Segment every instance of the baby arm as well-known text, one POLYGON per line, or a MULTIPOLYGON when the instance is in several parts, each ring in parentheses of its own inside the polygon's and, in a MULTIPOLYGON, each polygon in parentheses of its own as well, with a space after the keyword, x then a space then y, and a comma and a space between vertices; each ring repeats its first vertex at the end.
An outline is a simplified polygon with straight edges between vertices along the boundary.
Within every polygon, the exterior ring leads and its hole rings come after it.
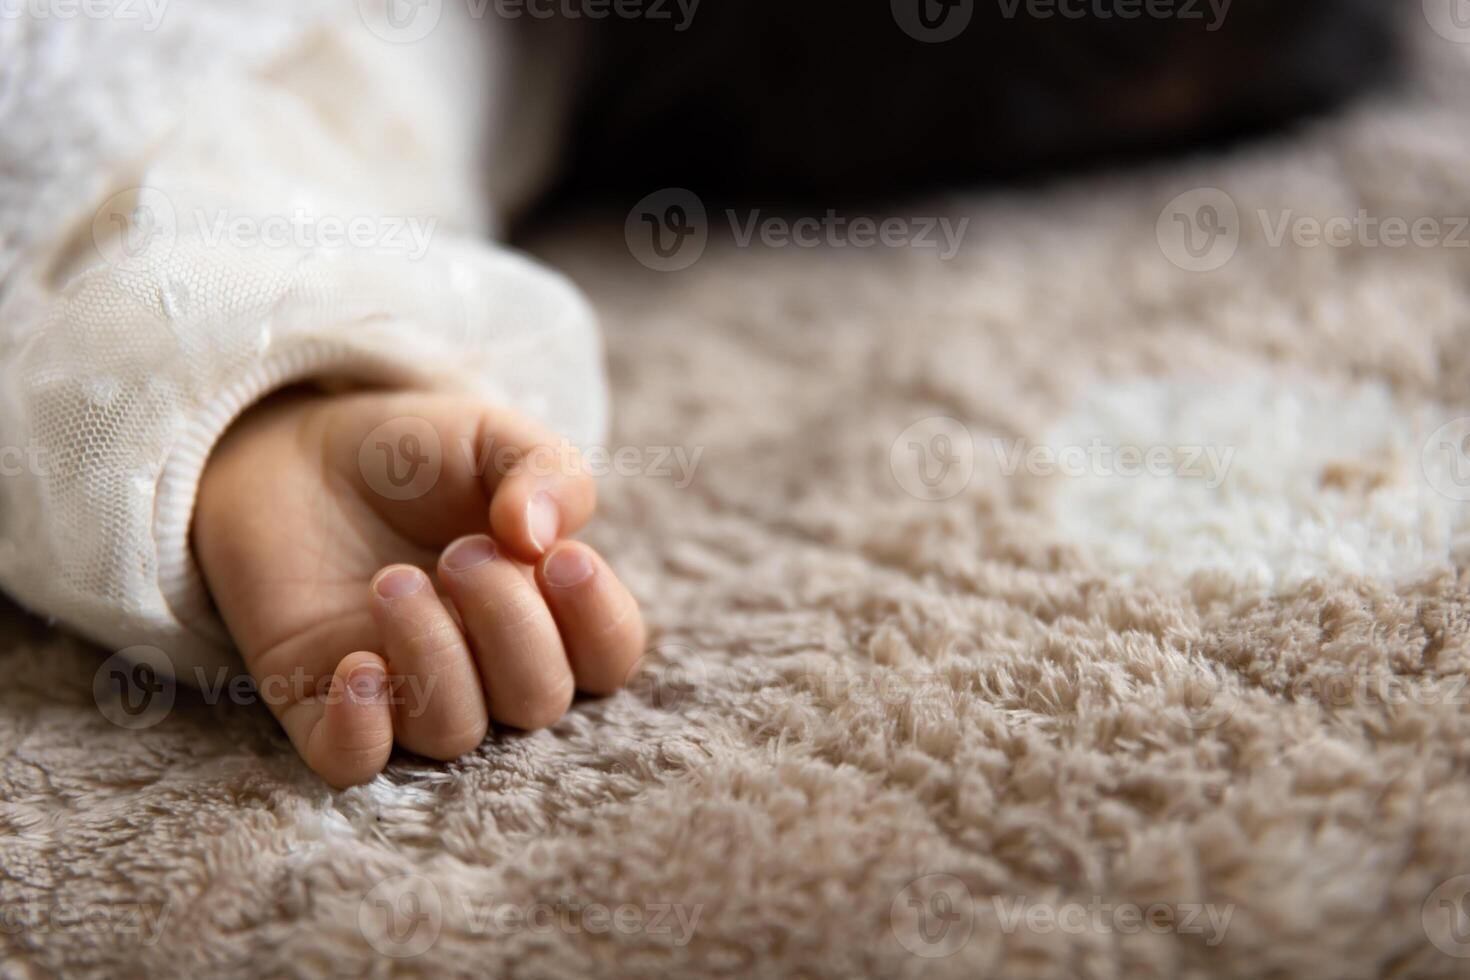
POLYGON ((338 786, 363 781, 381 769, 393 742, 441 758, 473 748, 490 718, 525 727, 549 722, 565 708, 574 684, 604 692, 626 676, 643 642, 633 601, 590 548, 563 540, 591 516, 593 493, 567 445, 602 439, 606 397, 596 325, 587 304, 566 280, 484 240, 495 219, 486 191, 484 146, 496 127, 497 43, 493 24, 445 22, 414 44, 395 44, 342 4, 197 2, 170 6, 154 29, 119 21, 23 22, 0 57, 28 83, 0 109, 5 155, 29 165, 0 190, 0 444, 27 447, 37 464, 0 482, 0 584, 20 601, 111 648, 152 647, 185 684, 246 666, 308 764, 338 786), (406 499, 377 444, 433 432, 436 477, 406 499), (435 571, 446 600, 422 585, 412 569, 435 571), (461 551, 497 559, 459 569, 461 551))

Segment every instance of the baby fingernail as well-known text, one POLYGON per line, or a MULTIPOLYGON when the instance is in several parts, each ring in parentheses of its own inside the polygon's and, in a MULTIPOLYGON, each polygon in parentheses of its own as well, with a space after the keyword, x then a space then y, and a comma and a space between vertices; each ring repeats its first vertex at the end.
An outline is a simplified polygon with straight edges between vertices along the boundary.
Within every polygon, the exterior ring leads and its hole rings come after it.
POLYGON ((370 668, 357 671, 349 677, 348 686, 354 699, 359 703, 372 703, 381 699, 387 688, 387 674, 380 670, 370 668))
POLYGON ((484 535, 471 535, 457 540, 446 549, 442 559, 444 567, 451 571, 460 572, 489 562, 497 558, 497 551, 492 539, 484 535))
POLYGON ((583 548, 574 545, 563 547, 552 553, 545 563, 543 574, 548 584, 557 588, 570 588, 587 580, 594 572, 594 566, 590 557, 583 548))
POLYGON ((425 577, 421 571, 416 568, 399 566, 388 569, 378 575, 372 584, 373 591, 383 599, 390 600, 404 598, 418 592, 424 584, 425 577))
POLYGON ((555 501, 546 492, 537 492, 527 505, 527 524, 532 543, 537 550, 544 552, 547 546, 556 541, 560 528, 560 517, 555 501))

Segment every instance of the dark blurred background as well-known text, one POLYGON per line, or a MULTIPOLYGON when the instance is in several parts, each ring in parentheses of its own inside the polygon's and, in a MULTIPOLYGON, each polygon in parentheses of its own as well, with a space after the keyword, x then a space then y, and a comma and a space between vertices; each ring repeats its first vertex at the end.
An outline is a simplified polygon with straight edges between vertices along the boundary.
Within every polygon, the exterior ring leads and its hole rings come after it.
POLYGON ((851 199, 1003 181, 1030 181, 1076 170, 1243 139, 1334 106, 1370 87, 1392 83, 1396 61, 1396 0, 1233 0, 1223 12, 1221 0, 1175 0, 1170 17, 1147 16, 1148 0, 1135 0, 1136 20, 1099 14, 1128 7, 1126 0, 1063 0, 1075 16, 1037 16, 1053 4, 986 0, 705 0, 681 33, 673 20, 613 18, 583 24, 584 67, 565 170, 553 200, 622 199, 664 186, 685 186, 712 198, 851 199))

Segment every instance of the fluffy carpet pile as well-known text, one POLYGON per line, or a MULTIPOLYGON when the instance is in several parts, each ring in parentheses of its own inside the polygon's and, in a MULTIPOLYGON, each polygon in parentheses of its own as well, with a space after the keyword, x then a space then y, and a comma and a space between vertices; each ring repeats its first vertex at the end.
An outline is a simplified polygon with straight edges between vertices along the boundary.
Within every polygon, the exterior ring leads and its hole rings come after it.
POLYGON ((187 690, 140 726, 105 682, 93 695, 101 655, 15 612, 6 612, 0 686, 0 974, 529 976, 1462 977, 1470 973, 1470 47, 1421 24, 1416 80, 1405 90, 1231 154, 1038 189, 848 214, 820 245, 779 244, 785 215, 710 210, 704 251, 682 271, 654 272, 635 261, 621 220, 553 231, 536 248, 582 283, 603 310, 619 409, 614 447, 629 447, 590 535, 645 602, 654 637, 644 673, 627 693, 581 704, 552 731, 492 737, 475 756, 444 767, 402 757, 375 784, 333 794, 306 772, 259 704, 219 703, 187 690), (897 217, 921 237, 925 218, 967 223, 956 255, 924 245, 859 247, 858 217, 897 217))

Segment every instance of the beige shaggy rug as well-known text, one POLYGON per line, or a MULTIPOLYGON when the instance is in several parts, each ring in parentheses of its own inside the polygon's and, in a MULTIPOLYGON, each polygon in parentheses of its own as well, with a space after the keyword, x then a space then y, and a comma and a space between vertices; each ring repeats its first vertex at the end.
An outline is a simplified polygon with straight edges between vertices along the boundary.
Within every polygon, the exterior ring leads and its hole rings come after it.
POLYGON ((186 690, 146 726, 93 677, 103 656, 9 609, 0 669, 0 976, 247 975, 1190 977, 1470 977, 1470 483, 1464 440, 1470 429, 1470 47, 1416 21, 1421 67, 1413 89, 1219 159, 1199 158, 1037 190, 940 201, 800 225, 803 244, 784 243, 785 215, 711 212, 670 273, 645 269, 639 219, 578 224, 538 239, 536 249, 580 280, 605 312, 623 455, 592 534, 646 603, 655 648, 632 691, 579 706, 551 732, 491 738, 474 757, 446 767, 404 757, 372 785, 334 794, 307 773, 260 705, 212 703, 186 690), (888 217, 890 245, 868 247, 859 217, 888 217), (963 241, 953 257, 925 219, 944 216, 963 241))

